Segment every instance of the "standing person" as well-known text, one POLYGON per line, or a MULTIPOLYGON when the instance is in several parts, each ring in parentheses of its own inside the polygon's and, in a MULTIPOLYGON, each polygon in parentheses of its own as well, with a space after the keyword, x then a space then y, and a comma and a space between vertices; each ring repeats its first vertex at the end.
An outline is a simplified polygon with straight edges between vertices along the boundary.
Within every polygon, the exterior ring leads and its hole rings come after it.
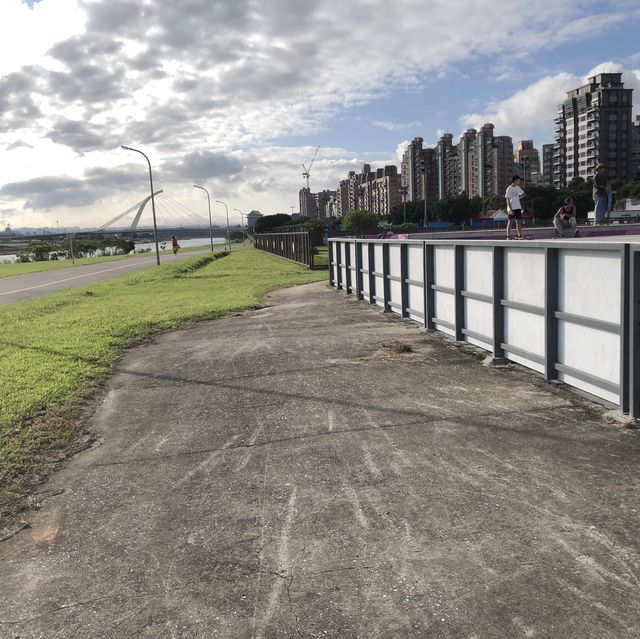
POLYGON ((608 184, 608 180, 605 174, 606 165, 599 163, 596 167, 596 171, 593 177, 593 189, 594 211, 594 224, 603 224, 607 215, 609 206, 608 193, 609 189, 608 184))
POLYGON ((173 253, 175 255, 177 254, 180 247, 177 240, 176 236, 172 236, 171 240, 173 253))
POLYGON ((577 228, 576 207, 571 197, 565 198, 563 206, 559 208, 554 217, 553 222, 557 235, 564 238, 564 230, 570 227, 573 232, 573 237, 579 237, 579 232, 577 228))
POLYGON ((511 239, 511 235, 512 221, 515 220, 516 224, 517 238, 522 240, 522 211, 520 199, 524 195, 524 191, 519 187, 520 179, 519 175, 514 175, 512 179, 512 183, 507 189, 505 195, 507 205, 508 221, 506 229, 507 235, 507 239, 511 239))

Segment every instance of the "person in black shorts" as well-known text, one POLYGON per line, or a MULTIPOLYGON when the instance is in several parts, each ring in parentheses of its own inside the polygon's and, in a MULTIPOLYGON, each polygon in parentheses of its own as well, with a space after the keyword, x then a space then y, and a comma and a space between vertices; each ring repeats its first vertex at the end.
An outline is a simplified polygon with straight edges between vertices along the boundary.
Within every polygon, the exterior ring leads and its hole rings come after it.
POLYGON ((512 223, 515 219, 516 225, 516 230, 518 239, 522 239, 522 210, 520 198, 524 196, 524 192, 519 185, 520 179, 518 175, 514 175, 512 179, 512 183, 507 189, 505 195, 507 205, 508 221, 506 230, 507 234, 507 239, 511 239, 511 233, 512 223))

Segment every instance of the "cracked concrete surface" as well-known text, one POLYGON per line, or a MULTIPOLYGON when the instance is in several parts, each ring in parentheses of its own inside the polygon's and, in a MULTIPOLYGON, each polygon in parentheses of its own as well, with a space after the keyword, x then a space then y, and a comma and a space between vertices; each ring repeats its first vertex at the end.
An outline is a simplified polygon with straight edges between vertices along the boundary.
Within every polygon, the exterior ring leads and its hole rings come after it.
POLYGON ((566 639, 639 637, 640 633, 640 542, 637 534, 640 433, 604 423, 601 409, 518 368, 485 369, 476 357, 445 339, 316 284, 277 292, 269 308, 167 334, 128 353, 111 380, 91 423, 99 443, 74 458, 42 488, 43 508, 28 515, 30 527, 0 545, 0 638, 247 637, 469 638, 554 637, 566 639), (381 347, 392 340, 410 344, 415 352, 394 353, 381 347))

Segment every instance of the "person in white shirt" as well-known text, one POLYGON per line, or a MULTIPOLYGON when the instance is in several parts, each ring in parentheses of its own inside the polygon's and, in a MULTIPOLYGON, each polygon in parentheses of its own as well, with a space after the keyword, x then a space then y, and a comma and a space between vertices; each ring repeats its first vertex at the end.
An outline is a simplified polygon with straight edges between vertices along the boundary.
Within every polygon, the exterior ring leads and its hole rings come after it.
POLYGON ((524 192, 519 185, 520 179, 518 175, 514 175, 512 179, 512 183, 507 189, 505 195, 507 205, 508 221, 506 229, 507 235, 507 239, 511 239, 511 235, 512 221, 515 220, 518 239, 522 239, 522 210, 520 198, 524 196, 524 192))

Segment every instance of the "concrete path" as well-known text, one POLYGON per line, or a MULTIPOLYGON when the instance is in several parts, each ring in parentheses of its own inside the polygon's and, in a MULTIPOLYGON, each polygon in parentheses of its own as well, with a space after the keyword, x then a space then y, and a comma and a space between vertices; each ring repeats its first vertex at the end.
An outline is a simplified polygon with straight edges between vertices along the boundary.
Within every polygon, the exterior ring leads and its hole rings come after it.
POLYGON ((100 440, 39 489, 43 508, 27 516, 32 526, 0 545, 0 635, 2 639, 282 637, 399 638, 636 638, 640 636, 639 433, 604 423, 601 409, 518 368, 487 369, 466 349, 328 289, 323 283, 277 292, 272 307, 166 335, 129 353, 121 363, 89 425, 100 440), (402 354, 382 346, 396 340, 413 346, 415 352, 402 354))
MULTIPOLYGON (((60 290, 89 284, 129 272, 156 265, 156 256, 146 257, 136 257, 87 265, 72 266, 65 268, 0 278, 0 304, 6 304, 19 300, 38 296, 60 290)), ((203 248, 202 250, 180 253, 176 256, 172 255, 161 255, 161 265, 209 251, 203 248)), ((222 250, 221 246, 216 250, 222 250)))

